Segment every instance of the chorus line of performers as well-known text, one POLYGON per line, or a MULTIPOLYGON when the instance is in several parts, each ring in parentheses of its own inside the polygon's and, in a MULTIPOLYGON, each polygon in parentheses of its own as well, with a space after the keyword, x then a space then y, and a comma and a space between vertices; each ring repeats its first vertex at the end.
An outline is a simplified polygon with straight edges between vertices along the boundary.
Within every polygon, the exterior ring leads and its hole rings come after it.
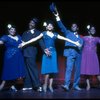
POLYGON ((0 45, 5 45, 4 63, 3 66, 2 76, 1 78, 2 82, 0 86, 1 91, 4 87, 6 82, 11 81, 12 81, 11 88, 12 90, 17 91, 16 87, 15 87, 17 79, 23 79, 24 85, 22 89, 23 91, 25 90, 29 90, 33 89, 39 92, 43 91, 47 92, 48 87, 51 92, 54 92, 53 85, 55 74, 59 72, 58 68, 57 57, 57 53, 55 43, 56 39, 63 40, 65 41, 64 54, 63 54, 66 59, 65 61, 66 65, 64 84, 60 86, 65 90, 68 91, 70 90, 71 77, 73 68, 74 68, 74 77, 73 84, 72 88, 76 90, 82 90, 79 86, 80 76, 83 75, 85 76, 87 87, 86 85, 86 90, 90 90, 91 87, 90 82, 90 77, 94 75, 97 75, 98 80, 100 81, 100 75, 99 62, 96 51, 97 49, 97 44, 100 43, 100 38, 94 36, 96 32, 96 30, 94 26, 90 25, 87 26, 87 35, 82 37, 80 36, 78 31, 79 29, 77 24, 76 23, 72 23, 71 27, 71 31, 66 28, 62 22, 58 12, 57 8, 53 2, 50 6, 50 10, 54 16, 58 25, 59 28, 63 34, 61 35, 54 31, 54 24, 55 23, 50 20, 48 20, 42 24, 45 28, 45 31, 39 31, 36 27, 38 20, 34 17, 29 23, 29 29, 22 34, 22 36, 21 36, 16 32, 16 28, 14 25, 8 24, 7 27, 7 34, 3 35, 0 39, 0 45), (44 82, 42 87, 40 80, 37 66, 36 61, 37 50, 38 48, 37 46, 38 42, 43 52, 43 55, 41 68, 41 72, 44 76, 44 82))

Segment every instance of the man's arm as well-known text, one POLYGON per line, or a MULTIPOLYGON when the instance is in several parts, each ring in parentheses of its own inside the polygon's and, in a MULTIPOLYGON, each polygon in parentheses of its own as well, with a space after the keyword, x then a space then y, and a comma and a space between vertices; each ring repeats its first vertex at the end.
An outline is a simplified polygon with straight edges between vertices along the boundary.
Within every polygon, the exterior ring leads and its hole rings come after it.
POLYGON ((64 25, 61 20, 59 16, 59 14, 57 14, 56 16, 55 14, 56 20, 56 21, 59 27, 64 34, 66 37, 66 35, 68 32, 68 30, 64 25))
POLYGON ((68 32, 69 30, 65 27, 60 18, 59 15, 56 5, 53 3, 50 5, 50 9, 53 14, 56 18, 57 23, 59 27, 65 36, 66 36, 66 34, 70 33, 68 32))
POLYGON ((43 49, 46 49, 43 39, 40 39, 39 42, 39 44, 43 51, 45 50, 43 49))

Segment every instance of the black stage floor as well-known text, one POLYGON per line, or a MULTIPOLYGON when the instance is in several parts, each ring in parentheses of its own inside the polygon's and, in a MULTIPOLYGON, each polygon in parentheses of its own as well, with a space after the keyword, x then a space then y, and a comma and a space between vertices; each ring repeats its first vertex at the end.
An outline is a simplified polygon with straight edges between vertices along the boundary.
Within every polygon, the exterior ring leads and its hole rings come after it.
POLYGON ((56 88, 55 88, 53 93, 51 93, 48 89, 47 93, 42 92, 40 93, 33 90, 29 90, 25 91, 19 90, 17 92, 10 90, 4 90, 0 91, 0 99, 100 99, 100 88, 98 87, 99 88, 95 87, 93 87, 88 91, 84 89, 86 88, 84 88, 80 91, 75 90, 71 89, 70 91, 65 91, 59 86, 56 88))

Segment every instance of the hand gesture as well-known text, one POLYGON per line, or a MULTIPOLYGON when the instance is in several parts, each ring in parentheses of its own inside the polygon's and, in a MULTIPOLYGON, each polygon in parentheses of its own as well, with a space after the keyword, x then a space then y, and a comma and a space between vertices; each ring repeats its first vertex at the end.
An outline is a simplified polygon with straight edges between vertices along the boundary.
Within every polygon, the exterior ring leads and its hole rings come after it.
POLYGON ((25 46, 25 42, 24 41, 20 44, 19 44, 18 48, 21 48, 25 46))
POLYGON ((57 9, 56 5, 53 3, 50 5, 50 9, 52 13, 56 16, 58 16, 59 15, 57 9))
POLYGON ((75 43, 78 47, 82 47, 82 45, 78 42, 80 41, 76 41, 75 43))
POLYGON ((47 56, 51 56, 51 53, 48 48, 44 50, 44 51, 47 56))

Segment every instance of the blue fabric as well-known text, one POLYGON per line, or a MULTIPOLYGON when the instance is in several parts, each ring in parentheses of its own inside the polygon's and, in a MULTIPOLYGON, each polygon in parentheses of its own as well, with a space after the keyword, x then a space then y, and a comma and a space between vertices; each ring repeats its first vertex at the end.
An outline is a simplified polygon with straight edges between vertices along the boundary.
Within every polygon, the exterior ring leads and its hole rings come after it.
POLYGON ((57 73, 58 72, 57 63, 57 56, 56 51, 52 51, 52 55, 49 57, 47 57, 44 53, 43 57, 42 61, 43 59, 42 64, 42 68, 41 73, 44 74, 53 73, 57 73))
MULTIPOLYGON (((79 41, 80 44, 83 45, 83 40, 80 36, 77 38, 72 31, 68 30, 62 23, 61 21, 56 22, 58 23, 58 25, 61 29, 61 30, 65 36, 65 37, 70 39, 74 41, 79 41)), ((69 48, 71 49, 67 49, 65 48, 64 51, 64 56, 66 57, 71 56, 76 57, 77 55, 77 51, 74 49, 69 48)), ((69 46, 76 47, 78 50, 79 48, 80 54, 82 50, 83 49, 78 47, 74 44, 70 42, 65 42, 65 47, 66 47, 69 46)))
POLYGON ((21 37, 18 35, 19 40, 17 41, 6 35, 5 35, 1 37, 0 40, 3 41, 6 47, 5 53, 4 56, 4 63, 2 75, 2 80, 11 80, 16 79, 20 77, 25 77, 25 68, 24 70, 25 66, 24 61, 21 49, 18 48, 18 46, 21 42, 21 37))
MULTIPOLYGON (((65 86, 66 84, 69 88, 72 73, 73 67, 75 67, 74 78, 73 87, 79 86, 78 85, 80 78, 80 67, 81 59, 82 47, 80 48, 69 42, 65 42, 64 56, 67 58, 66 61, 66 65, 65 80, 65 86), (78 50, 79 51, 76 50, 77 48, 78 50), (70 47, 68 48, 65 47, 70 47)), ((57 21, 58 25, 65 36, 65 37, 70 39, 74 41, 79 41, 80 44, 83 45, 83 40, 80 36, 76 37, 73 32, 69 30, 65 27, 61 21, 57 21)))
POLYGON ((46 31, 44 32, 43 33, 43 38, 46 48, 53 47, 55 48, 55 41, 57 37, 58 33, 55 32, 53 37, 51 39, 51 37, 47 35, 46 31))
POLYGON ((57 73, 58 71, 58 70, 57 66, 58 68, 57 63, 57 56, 55 46, 55 42, 57 35, 57 33, 54 33, 54 36, 52 38, 45 33, 47 32, 43 32, 43 38, 46 48, 50 48, 49 49, 51 53, 51 57, 50 55, 49 57, 44 54, 43 56, 42 63, 42 68, 41 72, 42 74, 51 73, 57 73))
POLYGON ((50 6, 50 10, 53 12, 55 12, 55 6, 53 2, 50 6))

